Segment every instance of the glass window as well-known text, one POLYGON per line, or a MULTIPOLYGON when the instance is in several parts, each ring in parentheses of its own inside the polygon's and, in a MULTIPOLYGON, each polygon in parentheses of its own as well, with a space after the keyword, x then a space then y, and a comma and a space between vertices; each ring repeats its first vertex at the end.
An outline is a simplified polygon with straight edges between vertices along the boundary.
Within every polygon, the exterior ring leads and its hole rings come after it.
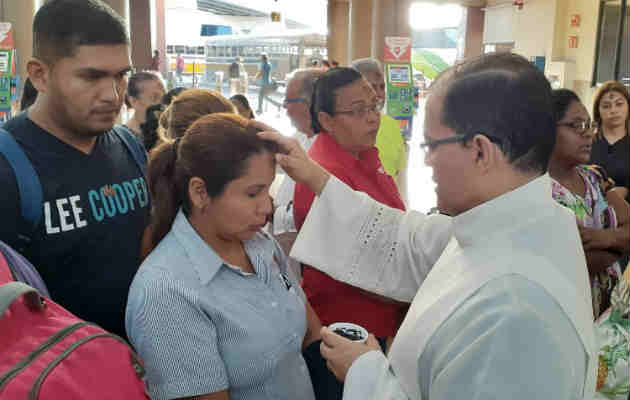
POLYGON ((197 49, 197 54, 199 55, 203 55, 205 54, 205 50, 204 46, 198 46, 197 49))
POLYGON ((185 46, 177 45, 179 46, 175 46, 175 52, 178 54, 184 54, 186 51, 185 46))
POLYGON ((167 45, 167 54, 172 54, 174 50, 174 46, 172 45, 167 45))
POLYGON ((598 83, 602 83, 609 80, 617 80, 621 81, 624 77, 628 79, 628 56, 629 36, 628 26, 630 19, 630 5, 628 5, 628 0, 602 0, 599 21, 599 26, 597 50, 594 77, 594 84, 598 83), (622 35, 620 38, 620 24, 624 24, 622 35), (620 39, 622 43, 620 47, 620 39))
POLYGON ((196 54, 196 49, 195 47, 187 46, 186 49, 186 54, 188 54, 192 55, 196 54))

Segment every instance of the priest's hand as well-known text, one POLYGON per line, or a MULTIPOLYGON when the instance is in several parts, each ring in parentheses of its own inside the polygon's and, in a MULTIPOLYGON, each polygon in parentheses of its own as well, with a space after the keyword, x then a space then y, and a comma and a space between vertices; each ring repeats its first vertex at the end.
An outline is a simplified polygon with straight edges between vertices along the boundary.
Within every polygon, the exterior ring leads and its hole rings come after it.
POLYGON ((365 343, 354 342, 335 333, 324 326, 321 330, 322 342, 320 348, 321 356, 327 360, 327 366, 340 381, 344 381, 349 370, 354 361, 367 352, 375 350, 380 351, 380 345, 374 336, 370 334, 365 343))
POLYGON ((308 156, 297 140, 285 136, 275 131, 265 131, 258 134, 261 138, 278 143, 282 152, 276 155, 276 160, 289 176, 297 182, 301 182, 307 185, 315 194, 320 195, 330 176, 328 172, 308 156))

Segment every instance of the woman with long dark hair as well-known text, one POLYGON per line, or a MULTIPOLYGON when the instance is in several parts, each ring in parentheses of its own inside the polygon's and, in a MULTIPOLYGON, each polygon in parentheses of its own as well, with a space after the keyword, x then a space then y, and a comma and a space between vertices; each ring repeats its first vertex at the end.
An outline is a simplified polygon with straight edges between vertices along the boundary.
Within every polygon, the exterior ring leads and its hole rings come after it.
MULTIPOLYGON (((401 210, 406 209, 395 183, 382 167, 375 144, 380 124, 380 115, 383 105, 369 83, 356 70, 349 68, 336 68, 326 72, 316 81, 311 106, 311 118, 314 132, 319 134, 308 152, 310 156, 331 173, 357 191, 365 192, 379 202, 401 210)), ((387 300, 336 280, 312 267, 305 265, 303 273, 303 287, 314 309, 324 325, 342 321, 352 322, 361 325, 381 339, 381 343, 393 338, 405 315, 409 305, 387 300)), ((300 229, 313 202, 315 195, 305 184, 297 183, 294 194, 294 216, 296 227, 300 229)))
MULTIPOLYGON (((235 109, 231 102, 224 97, 219 93, 215 91, 203 89, 187 89, 172 99, 170 105, 161 113, 158 123, 160 126, 158 130, 158 143, 172 143, 179 138, 183 137, 188 128, 197 120, 206 115, 217 113, 234 113, 235 109)), ((145 258, 155 246, 159 240, 152 241, 154 225, 153 221, 147 228, 143 237, 141 249, 141 259, 145 258)))
POLYGON ((275 241, 261 230, 272 212, 272 206, 268 191, 275 176, 275 144, 258 138, 261 127, 235 114, 214 114, 203 117, 194 123, 180 139, 159 145, 152 155, 149 166, 149 184, 154 205, 151 244, 156 248, 143 262, 131 286, 127 305, 126 328, 132 343, 146 363, 149 392, 154 399, 169 399, 193 397, 197 399, 247 399, 260 398, 313 400, 314 396, 310 376, 301 352, 319 337, 320 324, 287 264, 286 257, 275 241))
POLYGON ((597 137, 594 142, 590 162, 602 166, 610 175, 626 201, 630 201, 630 94, 625 86, 619 82, 613 81, 608 81, 599 88, 596 94, 593 109, 593 118, 598 127, 597 137))
POLYGON ((629 251, 628 206, 609 180, 606 171, 600 166, 588 164, 592 145, 596 134, 588 112, 575 93, 566 89, 553 91, 553 104, 557 127, 556 141, 549 165, 549 173, 552 178, 552 192, 554 199, 574 212, 577 219, 590 276, 594 318, 598 318, 610 305, 610 296, 623 271, 624 263, 620 264, 619 260, 629 251))

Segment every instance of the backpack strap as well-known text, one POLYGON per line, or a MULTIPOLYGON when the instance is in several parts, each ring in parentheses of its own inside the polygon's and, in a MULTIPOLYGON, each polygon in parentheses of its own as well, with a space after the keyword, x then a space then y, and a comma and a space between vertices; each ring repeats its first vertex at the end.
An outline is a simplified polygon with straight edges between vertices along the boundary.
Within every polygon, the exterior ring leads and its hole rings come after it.
POLYGON ((128 129, 122 126, 114 126, 113 130, 115 134, 119 137, 136 163, 143 175, 146 176, 147 168, 147 163, 148 161, 146 151, 132 132, 128 129))
POLYGON ((6 244, 0 241, 0 284, 7 282, 2 280, 3 268, 3 259, 6 263, 8 269, 12 276, 12 280, 22 282, 36 289, 40 295, 50 298, 51 297, 47 288, 36 268, 25 258, 21 254, 14 250, 6 244))
POLYGON ((19 192, 21 213, 26 222, 30 225, 31 233, 38 226, 42 216, 43 193, 40 180, 32 164, 20 146, 9 132, 0 128, 0 152, 7 160, 14 172, 19 192))

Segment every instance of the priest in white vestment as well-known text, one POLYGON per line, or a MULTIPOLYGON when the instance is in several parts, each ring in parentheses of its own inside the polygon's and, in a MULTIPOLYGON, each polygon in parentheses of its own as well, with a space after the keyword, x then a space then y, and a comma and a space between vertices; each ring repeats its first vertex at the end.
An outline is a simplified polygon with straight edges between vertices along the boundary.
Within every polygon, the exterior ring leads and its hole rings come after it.
POLYGON ((333 278, 399 301, 412 301, 412 305, 387 355, 383 354, 371 337, 366 344, 354 343, 323 328, 322 354, 337 377, 345 381, 344 400, 420 399, 425 400, 568 400, 591 399, 594 393, 596 365, 590 292, 584 254, 573 214, 553 201, 547 165, 555 139, 550 86, 543 74, 522 57, 510 54, 486 55, 453 68, 439 79, 428 102, 425 125, 426 163, 434 169, 439 210, 453 216, 426 216, 415 211, 405 213, 383 206, 362 193, 354 192, 309 159, 296 143, 273 133, 261 134, 284 145, 289 154, 277 156, 279 162, 294 179, 306 183, 318 196, 294 245, 292 256, 325 272, 333 278))

